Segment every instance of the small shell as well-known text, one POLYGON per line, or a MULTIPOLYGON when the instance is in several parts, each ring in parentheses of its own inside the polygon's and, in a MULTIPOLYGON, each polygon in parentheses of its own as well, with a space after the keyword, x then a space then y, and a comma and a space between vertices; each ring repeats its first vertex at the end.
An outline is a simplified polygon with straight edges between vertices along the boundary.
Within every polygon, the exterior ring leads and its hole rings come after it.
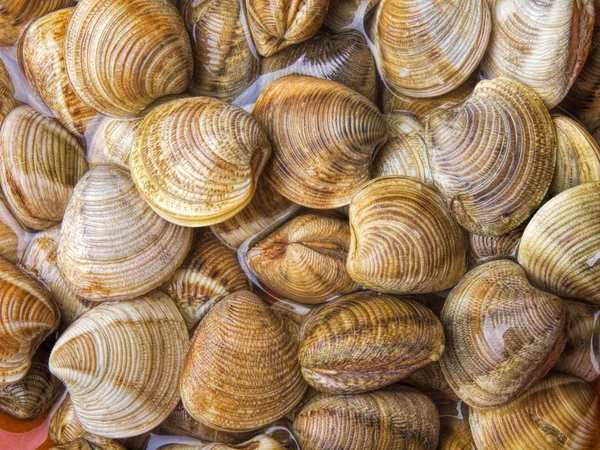
POLYGON ((356 393, 374 390, 396 382, 422 367, 439 359, 444 350, 444 336, 441 323, 430 310, 416 302, 387 295, 379 295, 371 293, 356 293, 341 297, 314 311, 302 324, 298 357, 304 377, 311 386, 318 390, 330 393, 356 393))
POLYGON ((306 76, 291 75, 271 83, 259 97, 253 112, 270 137, 273 145, 273 154, 265 169, 265 176, 277 191, 297 204, 318 209, 327 209, 347 205, 369 176, 370 166, 375 149, 387 138, 386 124, 376 107, 364 97, 349 88, 335 82, 306 76))
POLYGON ((369 0, 365 2, 364 0, 330 0, 327 14, 324 25, 331 30, 337 33, 353 28, 360 29, 369 13, 377 6, 380 0, 369 0))
POLYGON ((532 386, 526 393, 507 405, 493 410, 479 410, 472 408, 470 414, 470 423, 475 443, 478 449, 494 449, 517 450, 529 449, 544 450, 580 450, 595 449, 600 439, 600 409, 598 396, 590 385, 575 377, 557 374, 548 377, 532 386))
POLYGON ((179 400, 178 385, 189 340, 185 324, 173 302, 164 294, 155 292, 131 301, 104 303, 85 314, 62 334, 55 346, 50 357, 50 371, 66 385, 74 406, 76 416, 87 431, 104 437, 119 438, 134 436, 149 431, 161 423, 175 407, 179 400))
POLYGON ((57 254, 58 267, 71 288, 79 297, 94 301, 129 299, 153 290, 169 278, 182 263, 191 245, 193 230, 171 224, 155 214, 139 195, 128 173, 117 166, 98 165, 89 171, 77 186, 67 208, 61 230, 57 254))
POLYGON ((469 233, 469 261, 472 266, 477 266, 487 262, 499 259, 516 259, 517 251, 524 229, 522 226, 506 234, 498 237, 484 236, 469 233))
POLYGON ((285 447, 275 439, 267 435, 261 434, 247 441, 237 445, 229 445, 222 443, 190 444, 171 444, 159 447, 159 450, 232 450, 236 449, 249 450, 285 450, 285 447))
POLYGON ((550 185, 554 173, 556 149, 555 132, 551 117, 539 98, 523 84, 504 78, 479 82, 472 95, 459 105, 445 110, 438 110, 429 117, 427 128, 427 148, 431 172, 443 200, 459 224, 473 234, 499 236, 509 232, 525 221, 543 199, 550 185))
POLYGON ((49 450, 128 450, 123 445, 111 439, 99 438, 96 436, 86 433, 81 437, 76 439, 71 442, 49 448, 49 450))
POLYGON ((65 209, 75 185, 87 170, 84 151, 75 138, 54 119, 45 117, 29 106, 20 106, 7 115, 0 130, 0 183, 12 211, 26 226, 40 230, 53 226, 62 220, 65 209))
POLYGON ((135 133, 143 118, 123 119, 104 117, 98 124, 94 130, 92 139, 87 150, 87 160, 91 167, 100 164, 113 164, 128 169, 129 167, 129 156, 135 133))
POLYGON ((350 221, 352 237, 347 263, 348 274, 363 286, 376 291, 406 294, 431 293, 450 288, 458 282, 467 269, 467 236, 452 219, 433 189, 413 179, 395 176, 388 176, 373 180, 362 188, 353 200, 350 209, 350 221))
POLYGON ((69 395, 67 393, 58 408, 51 413, 49 423, 48 430, 49 436, 54 443, 61 444, 65 444, 74 440, 86 433, 81 423, 75 414, 75 409, 69 395))
POLYGON ((435 402, 440 415, 440 426, 439 441, 437 450, 475 450, 475 446, 469 423, 469 407, 461 401, 454 401, 443 400, 435 402))
POLYGON ((154 109, 147 114, 135 134, 129 161, 133 178, 142 196, 159 215, 176 224, 195 227, 211 225, 227 220, 242 210, 250 201, 255 190, 258 178, 271 152, 271 148, 267 136, 253 117, 242 109, 208 97, 198 97, 171 101, 154 109))
POLYGON ((238 291, 226 297, 210 310, 195 332, 185 364, 181 386, 182 401, 187 411, 196 419, 209 426, 226 431, 247 431, 263 427, 291 411, 302 398, 307 388, 300 372, 300 367, 296 358, 298 346, 298 331, 294 324, 276 314, 257 296, 247 291, 238 291))
POLYGON ((25 245, 25 241, 29 232, 14 216, 10 211, 5 197, 0 188, 0 256, 15 264, 19 261, 25 245))
MULTIPOLYGON (((0 58, 0 125, 1 125, 6 115, 13 109, 17 107, 20 103, 15 97, 15 90, 11 79, 3 61, 0 58)), ((0 20, 1 22, 1 15, 0 20)))
POLYGON ((440 365, 439 360, 427 365, 411 374, 402 380, 402 383, 416 388, 420 391, 426 394, 436 402, 443 400, 459 401, 460 400, 447 382, 440 365))
POLYGON ((547 373, 559 358, 565 344, 566 330, 566 311, 561 299, 531 286, 523 269, 516 263, 504 259, 488 263, 471 270, 450 293, 442 311, 441 318, 446 335, 446 350, 440 360, 441 367, 448 382, 459 397, 471 406, 485 409, 498 407, 510 402, 547 373))

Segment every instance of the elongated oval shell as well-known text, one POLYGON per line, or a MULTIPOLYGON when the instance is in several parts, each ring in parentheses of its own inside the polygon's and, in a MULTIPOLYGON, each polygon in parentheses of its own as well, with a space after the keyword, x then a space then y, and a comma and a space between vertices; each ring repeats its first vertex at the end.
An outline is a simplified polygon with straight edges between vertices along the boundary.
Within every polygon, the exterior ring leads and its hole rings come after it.
POLYGON ((79 297, 94 301, 129 299, 153 290, 169 278, 182 263, 191 245, 193 234, 192 230, 169 223, 153 212, 139 195, 128 173, 124 170, 115 166, 99 165, 89 171, 77 186, 66 210, 57 251, 57 264, 69 286, 79 297))
POLYGON ((337 33, 351 29, 360 29, 366 19, 379 2, 379 0, 370 0, 366 1, 358 0, 330 0, 327 15, 324 24, 325 27, 337 33))
POLYGON ((467 270, 467 242, 465 234, 446 211, 433 189, 413 179, 395 176, 379 177, 365 185, 354 198, 350 206, 351 244, 347 262, 348 272, 353 279, 363 286, 376 291, 393 293, 410 294, 437 292, 454 286, 467 270))
POLYGON ((504 235, 496 237, 490 236, 483 236, 469 233, 469 261, 472 266, 477 266, 490 261, 500 259, 516 259, 517 251, 525 227, 519 227, 504 235))
POLYGON ((445 110, 438 110, 429 117, 427 128, 427 148, 431 172, 443 200, 459 224, 473 234, 496 236, 508 233, 524 221, 542 201, 550 185, 554 173, 556 149, 555 131, 550 115, 539 98, 523 84, 504 78, 479 82, 472 95, 459 105, 445 110))
POLYGON ((476 446, 482 448, 514 450, 531 449, 557 450, 561 449, 580 450, 597 448, 600 437, 600 411, 599 400, 593 388, 585 382, 575 377, 557 374, 549 376, 531 387, 526 393, 510 403, 494 410, 480 410, 472 408, 470 414, 470 424, 476 446))
POLYGON ((0 133, 0 183, 12 211, 24 224, 34 229, 44 229, 52 226, 61 221, 68 201, 78 180, 83 176, 87 169, 84 152, 75 138, 54 119, 45 117, 32 108, 24 105, 15 109, 5 118, 0 133))
POLYGON ((13 109, 17 107, 20 103, 15 97, 15 91, 14 86, 4 63, 0 58, 0 123, 1 125, 6 115, 13 109))
POLYGON ((271 148, 267 136, 253 117, 242 109, 207 96, 171 101, 152 110, 144 119, 135 134, 129 161, 133 178, 142 196, 159 215, 174 223, 187 226, 207 226, 227 220, 242 210, 250 201, 255 190, 258 178, 271 152, 271 148))
POLYGON ((501 260, 488 263, 471 270, 449 294, 442 310, 441 318, 446 336, 446 349, 440 361, 446 379, 458 396, 472 407, 485 408, 495 408, 510 402, 547 373, 559 358, 565 344, 566 334, 566 311, 561 299, 550 294, 536 289, 528 281, 524 270, 516 263, 506 260, 501 260))
POLYGON ((338 83, 306 76, 291 75, 273 82, 261 94, 255 106, 253 113, 266 130, 273 145, 273 154, 265 169, 265 176, 278 192, 294 202, 311 208, 326 209, 347 205, 369 176, 370 165, 376 147, 386 139, 387 133, 385 121, 374 105, 361 95, 338 83))
POLYGON ((113 164, 128 169, 129 167, 129 156, 135 133, 143 118, 123 119, 105 117, 100 121, 95 129, 87 151, 86 158, 91 167, 100 164, 113 164))
POLYGON ((195 419, 214 428, 229 431, 247 431, 263 427, 291 411, 302 398, 307 388, 300 372, 300 367, 296 358, 298 346, 298 332, 296 326, 284 318, 278 316, 257 296, 247 291, 237 291, 226 297, 214 306, 202 321, 194 334, 189 352, 185 362, 181 388, 182 401, 186 409, 195 419))
POLYGON ((69 391, 76 415, 85 430, 103 437, 120 438, 133 436, 149 431, 163 421, 175 407, 179 399, 178 385, 189 340, 185 324, 173 302, 164 294, 155 292, 130 301, 105 303, 89 311, 64 332, 55 345, 50 358, 50 369, 54 375, 61 379, 69 391))
POLYGON ((431 398, 436 402, 445 400, 448 401, 460 401, 459 397, 454 392, 446 380, 438 360, 427 365, 414 372, 402 380, 402 384, 408 385, 417 389, 431 398))
POLYGON ((237 445, 229 445, 222 443, 190 444, 171 444, 159 447, 159 450, 232 450, 236 449, 249 450, 285 450, 285 447, 275 439, 265 434, 261 434, 247 441, 237 445))
POLYGON ((159 97, 181 93, 187 89, 192 75, 193 63, 190 42, 183 23, 176 9, 169 0, 80 0, 68 26, 65 45, 65 56, 68 75, 75 91, 85 103, 104 115, 120 117, 135 115, 159 97), (129 55, 126 61, 121 61, 122 55, 129 55))

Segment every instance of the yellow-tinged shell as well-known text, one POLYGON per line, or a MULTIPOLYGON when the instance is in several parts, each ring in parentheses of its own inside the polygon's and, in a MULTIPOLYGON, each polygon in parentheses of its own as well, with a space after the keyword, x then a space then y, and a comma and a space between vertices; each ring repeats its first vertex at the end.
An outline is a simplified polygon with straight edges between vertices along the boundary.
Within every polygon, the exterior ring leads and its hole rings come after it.
POLYGON ((329 450, 333 449, 356 450, 402 449, 411 450, 428 450, 435 449, 438 441, 439 425, 439 416, 434 403, 426 396, 411 388, 398 387, 393 390, 382 390, 365 394, 328 396, 323 394, 314 397, 299 411, 294 420, 294 431, 302 450, 329 450))
POLYGON ((469 407, 461 401, 445 401, 435 401, 440 415, 440 427, 439 440, 437 450, 475 450, 475 446, 469 423, 469 407))
POLYGON ((91 167, 100 164, 113 164, 128 169, 129 167, 129 156, 135 133, 143 118, 123 119, 105 117, 98 123, 97 128, 94 129, 92 138, 87 150, 86 158, 91 167))
POLYGON ((173 302, 165 295, 158 291, 129 301, 104 303, 86 313, 62 334, 53 349, 49 363, 51 372, 63 381, 71 397, 76 415, 85 430, 103 437, 118 438, 134 436, 149 431, 161 423, 175 407, 179 400, 178 385, 189 340, 184 321, 173 302))
POLYGON ((304 377, 311 386, 318 390, 330 393, 356 393, 374 390, 398 381, 430 363, 439 359, 444 350, 444 332, 440 322, 431 311, 419 303, 386 295, 379 295, 372 293, 354 293, 337 299, 312 312, 302 324, 298 357, 304 377))
POLYGON ((70 398, 69 394, 66 394, 59 406, 51 413, 48 428, 48 434, 52 441, 58 444, 65 444, 74 440, 86 433, 81 423, 75 414, 74 406, 70 398))
POLYGON ((266 134, 255 119, 248 113, 237 107, 209 97, 196 97, 172 101, 157 107, 148 113, 138 128, 134 137, 129 161, 133 179, 142 196, 159 215, 176 224, 195 227, 215 224, 231 218, 243 209, 252 199, 258 178, 271 152, 271 147, 266 134))
POLYGON ((170 444, 159 447, 159 450, 232 450, 236 449, 249 450, 285 450, 285 447, 275 439, 265 434, 261 434, 247 441, 237 445, 228 445, 224 443, 215 443, 217 442, 201 444, 170 444))
POLYGON ((20 103, 15 97, 15 91, 14 86, 4 63, 0 58, 0 125, 7 114, 13 109, 17 107, 20 103))
POLYGON ((356 291, 361 287, 351 279, 346 270, 346 260, 350 243, 350 228, 347 222, 332 216, 306 214, 291 220, 249 249, 245 256, 249 268, 261 284, 282 297, 304 303, 313 304, 322 303, 334 297, 356 291))
POLYGON ((66 207, 75 185, 87 170, 84 151, 75 138, 54 119, 43 116, 31 107, 23 105, 11 111, 6 117, 0 130, 0 184, 11 209, 17 218, 29 227, 40 230, 51 227, 61 221, 66 207))
POLYGON ((477 266, 490 261, 500 259, 516 259, 517 251, 525 227, 519 227, 504 235, 496 237, 490 236, 483 236, 469 233, 469 261, 472 266, 477 266))
POLYGON ((426 133, 428 157, 433 178, 442 198, 458 223, 471 233, 498 237, 509 232, 525 221, 543 199, 550 185, 554 173, 556 154, 556 143, 554 125, 548 112, 539 97, 523 84, 504 78, 480 81, 471 96, 455 107, 437 111, 429 116, 426 133))
POLYGON ((376 107, 363 96, 336 82, 305 76, 291 75, 271 83, 261 94, 255 106, 253 113, 266 130, 273 145, 273 154, 265 169, 265 176, 277 191, 297 204, 318 209, 327 209, 347 205, 369 176, 371 161, 376 148, 388 137, 386 123, 376 107))
POLYGON ((549 109, 559 104, 565 96, 582 68, 589 50, 594 23, 594 0, 566 0, 558 1, 544 0, 540 1, 524 0, 488 0, 492 18, 492 33, 487 51, 481 65, 482 74, 487 78, 503 76, 517 80, 529 86, 542 100, 549 109))
POLYGON ((17 220, 9 209, 8 203, 0 188, 0 256, 15 264, 19 261, 25 246, 25 241, 28 235, 28 230, 17 220))
POLYGON ((71 289, 80 297, 88 300, 97 301, 129 299, 148 292, 158 287, 172 275, 185 259, 193 238, 193 230, 169 223, 153 212, 140 196, 127 172, 117 166, 99 165, 91 169, 78 184, 68 205, 62 225, 57 253, 58 267, 71 289))
POLYGON ((358 283, 374 291, 405 294, 412 294, 436 292, 453 287, 467 270, 467 235, 453 220, 440 201, 436 192, 430 187, 413 179, 396 176, 379 177, 365 185, 354 198, 350 206, 350 224, 352 232, 351 244, 347 262, 348 273, 358 283))
POLYGON ((324 23, 325 27, 337 33, 353 28, 361 30, 366 18, 373 9, 379 2, 379 0, 330 0, 327 15, 324 23))
POLYGON ((592 387, 582 380, 571 376, 558 374, 549 376, 531 387, 528 391, 509 404, 493 410, 479 410, 471 407, 470 422, 475 444, 478 449, 533 450, 579 450, 596 449, 600 438, 600 409, 598 396, 592 387))
POLYGON ((201 322, 195 333, 185 362, 181 386, 182 401, 186 409, 195 419, 214 428, 227 431, 247 431, 263 427, 291 411, 302 398, 308 386, 302 378, 297 358, 298 336, 296 325, 273 312, 260 298, 248 291, 237 291, 224 298, 213 307, 201 322))
POLYGON ((192 52, 187 32, 175 6, 168 0, 80 0, 68 25, 65 46, 65 57, 68 76, 75 91, 85 103, 104 115, 120 117, 135 115, 159 97, 184 92, 188 87, 191 78, 193 66, 192 52))
POLYGON ((70 442, 52 447, 48 450, 127 450, 125 446, 116 441, 92 435, 92 434, 87 433, 70 442))
POLYGON ((445 400, 456 401, 460 400, 446 380, 438 360, 427 365, 411 374, 402 380, 402 383, 416 388, 421 392, 426 394, 436 402, 445 400))
POLYGON ((513 400, 548 372, 559 358, 565 344, 567 317, 562 299, 537 289, 530 284, 523 269, 516 263, 505 259, 488 263, 471 270, 449 294, 442 310, 441 317, 446 336, 446 349, 440 361, 441 367, 450 386, 462 400, 471 406, 486 409, 499 407, 513 400))
POLYGON ((563 297, 578 298, 600 305, 600 181, 580 185, 563 192, 550 200, 539 209, 525 228, 518 251, 518 262, 526 271, 529 278, 534 285, 563 297))
POLYGON ((452 91, 465 82, 476 68, 485 52, 491 29, 491 20, 486 0, 461 0, 455 1, 435 0, 424 2, 408 0, 381 0, 376 9, 371 35, 381 76, 387 87, 394 93, 419 98, 436 97, 452 91))

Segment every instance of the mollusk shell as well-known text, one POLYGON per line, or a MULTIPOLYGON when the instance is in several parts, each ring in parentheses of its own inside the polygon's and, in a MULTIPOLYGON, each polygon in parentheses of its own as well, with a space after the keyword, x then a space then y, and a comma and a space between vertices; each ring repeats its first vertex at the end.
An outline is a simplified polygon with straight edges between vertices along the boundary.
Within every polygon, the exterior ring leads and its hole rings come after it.
POLYGON ((440 415, 440 426, 439 441, 437 450, 475 450, 475 446, 469 423, 469 407, 461 401, 458 401, 436 400, 436 405, 440 415))
POLYGON ((325 27, 337 33, 353 28, 360 29, 369 14, 379 2, 379 0, 330 0, 327 15, 324 23, 325 27))
POLYGON ((525 227, 521 226, 504 235, 496 237, 490 236, 483 236, 469 233, 469 261, 472 266, 477 266, 490 261, 498 259, 516 259, 517 250, 525 227))
POLYGON ((87 159, 91 167, 100 164, 112 164, 128 169, 129 157, 135 132, 141 123, 143 118, 123 119, 105 117, 97 124, 87 151, 87 159))
POLYGON ((7 114, 13 109, 17 107, 20 103, 15 97, 15 90, 7 69, 1 58, 0 61, 0 125, 7 114))
POLYGON ((48 428, 49 436, 53 442, 60 444, 64 444, 72 441, 82 436, 86 432, 75 414, 74 406, 68 393, 67 393, 58 407, 51 413, 48 428))
POLYGON ((23 251, 28 232, 18 220, 17 220, 9 209, 8 203, 0 188, 0 256, 15 264, 17 263, 23 251))
POLYGON ((208 443, 195 445, 191 444, 170 444, 165 446, 159 447, 159 450, 232 450, 236 449, 249 450, 285 450, 285 447, 275 439, 267 435, 261 434, 243 443, 236 445, 229 445, 222 443, 208 443))
POLYGON ((446 380, 438 360, 427 365, 411 374, 402 380, 402 383, 414 387, 431 398, 436 402, 443 400, 454 401, 459 401, 459 398, 452 389, 446 380))
POLYGON ((111 439, 100 438, 96 436, 87 433, 82 436, 70 442, 50 448, 50 450, 127 450, 126 447, 111 439))

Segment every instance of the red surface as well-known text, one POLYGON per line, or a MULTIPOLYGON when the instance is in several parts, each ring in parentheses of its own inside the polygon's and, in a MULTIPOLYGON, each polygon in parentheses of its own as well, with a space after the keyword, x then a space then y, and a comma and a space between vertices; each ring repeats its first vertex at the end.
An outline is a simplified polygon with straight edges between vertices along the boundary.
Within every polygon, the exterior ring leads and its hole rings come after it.
POLYGON ((48 436, 48 414, 31 421, 24 421, 13 418, 0 412, 0 450, 44 450, 48 449, 54 445, 50 440, 48 436))

